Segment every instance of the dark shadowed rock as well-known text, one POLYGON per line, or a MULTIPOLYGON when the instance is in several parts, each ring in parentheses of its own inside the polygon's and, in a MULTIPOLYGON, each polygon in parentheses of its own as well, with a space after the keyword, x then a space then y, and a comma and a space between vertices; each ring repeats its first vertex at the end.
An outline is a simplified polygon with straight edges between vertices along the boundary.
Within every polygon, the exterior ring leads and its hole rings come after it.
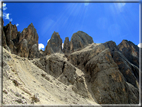
POLYGON ((29 54, 28 43, 26 39, 23 39, 19 44, 18 49, 17 47, 18 53, 18 55, 22 57, 28 57, 29 54))
POLYGON ((40 54, 38 49, 38 45, 36 44, 35 43, 29 51, 29 56, 27 57, 31 58, 35 58, 39 57, 39 53, 40 54))
MULTIPOLYGON (((12 25, 10 21, 10 23, 5 26, 4 25, 3 31, 4 29, 5 38, 3 34, 3 37, 5 39, 6 39, 6 42, 7 46, 10 48, 11 52, 12 53, 16 54, 16 47, 14 45, 13 40, 17 38, 17 35, 18 33, 16 25, 12 25)), ((4 44, 3 43, 3 45, 4 45, 4 44)), ((4 40, 4 41, 5 41, 5 40, 4 40)))
POLYGON ((66 37, 64 43, 63 52, 65 53, 69 53, 70 51, 70 46, 69 39, 70 38, 66 37))
POLYGON ((2 39, 2 46, 5 47, 7 45, 6 40, 5 34, 3 30, 2 39))
POLYGON ((71 39, 70 44, 70 49, 72 52, 78 49, 81 49, 85 46, 89 44, 93 43, 93 41, 92 37, 85 33, 86 32, 79 31, 76 33, 74 33, 71 39))
POLYGON ((34 44, 38 44, 38 36, 37 32, 32 23, 27 27, 29 28, 25 28, 21 33, 20 37, 19 38, 19 43, 22 39, 26 39, 28 42, 28 48, 31 48, 34 44))
POLYGON ((138 88, 139 87, 138 84, 139 75, 139 71, 138 67, 134 65, 127 60, 123 54, 118 51, 114 51, 116 52, 113 52, 113 58, 116 64, 118 65, 119 69, 123 75, 126 81, 128 82, 134 86, 138 88))
POLYGON ((17 55, 20 55, 22 57, 27 57, 32 58, 39 57, 38 44, 38 35, 35 28, 34 27, 32 23, 27 27, 29 28, 25 28, 21 33, 17 31, 17 29, 16 25, 13 25, 10 23, 4 27, 4 32, 3 37, 4 41, 3 42, 3 46, 8 49, 9 48, 12 54, 13 53, 17 55), (7 47, 6 45, 7 43, 7 47))
POLYGON ((118 46, 119 49, 122 53, 130 62, 138 67, 139 67, 139 50, 138 46, 131 42, 132 41, 123 40, 118 46))
POLYGON ((27 41, 27 46, 29 50, 29 54, 28 57, 31 58, 39 57, 38 44, 38 36, 37 32, 32 23, 27 27, 29 28, 25 28, 22 32, 19 37, 19 42, 24 39, 28 40, 27 41))
POLYGON ((117 47, 115 42, 113 41, 109 41, 102 44, 106 46, 105 47, 110 49, 110 51, 117 51, 118 49, 118 47, 117 47))
POLYGON ((18 33, 16 25, 12 25, 11 22, 10 23, 5 26, 4 25, 4 30, 6 38, 7 45, 9 46, 10 44, 10 39, 12 42, 12 40, 17 38, 17 33, 18 33))
POLYGON ((54 53, 60 52, 61 54, 62 50, 62 39, 61 39, 59 34, 58 33, 54 31, 54 33, 52 35, 51 39, 49 40, 47 45, 45 49, 45 55, 49 54, 54 53))
POLYGON ((116 42, 110 41, 107 42, 102 44, 106 46, 105 47, 110 49, 112 57, 116 64, 118 65, 119 69, 125 78, 125 80, 133 85, 138 88, 139 71, 138 67, 133 64, 127 60, 127 59, 119 50, 115 43, 116 42))

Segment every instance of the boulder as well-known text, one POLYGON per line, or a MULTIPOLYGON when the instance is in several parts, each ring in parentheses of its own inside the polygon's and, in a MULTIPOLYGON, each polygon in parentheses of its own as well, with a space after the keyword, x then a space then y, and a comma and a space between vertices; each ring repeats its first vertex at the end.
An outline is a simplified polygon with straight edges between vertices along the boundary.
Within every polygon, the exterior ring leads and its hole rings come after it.
POLYGON ((66 37, 64 43, 63 52, 65 53, 69 53, 70 51, 70 44, 69 39, 70 38, 66 37))
POLYGON ((72 51, 72 52, 76 50, 81 49, 88 45, 89 44, 93 43, 93 41, 92 37, 87 34, 86 33, 82 31, 78 31, 76 34, 75 32, 71 38, 70 45, 70 51, 72 51))
POLYGON ((58 33, 54 31, 54 33, 52 35, 51 39, 49 40, 47 45, 45 49, 45 55, 59 52, 60 54, 62 51, 62 39, 61 39, 59 34, 58 33))
POLYGON ((132 42, 127 40, 123 40, 118 46, 118 47, 121 52, 130 62, 138 67, 139 67, 139 50, 138 46, 133 43, 132 42))

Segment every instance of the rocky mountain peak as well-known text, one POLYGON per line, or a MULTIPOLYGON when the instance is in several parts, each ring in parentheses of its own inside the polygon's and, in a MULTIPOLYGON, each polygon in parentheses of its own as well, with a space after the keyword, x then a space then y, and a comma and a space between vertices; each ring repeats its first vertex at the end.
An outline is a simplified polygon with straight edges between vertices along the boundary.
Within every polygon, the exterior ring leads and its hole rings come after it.
POLYGON ((32 23, 20 33, 20 32, 17 31, 17 29, 16 25, 13 25, 10 23, 8 24, 5 26, 4 25, 3 34, 3 39, 4 37, 3 42, 4 40, 3 44, 5 48, 9 50, 13 53, 18 55, 22 57, 30 57, 28 58, 38 57, 38 35, 35 28, 34 27, 32 23), (30 55, 32 54, 37 54, 35 55, 30 55))
POLYGON ((69 39, 70 38, 66 37, 64 42, 63 51, 65 53, 69 53, 70 51, 70 44, 69 39))
POLYGON ((45 54, 47 55, 48 54, 60 52, 61 54, 62 50, 62 39, 60 37, 59 33, 54 31, 51 37, 51 38, 48 43, 45 49, 45 54))
POLYGON ((93 43, 93 40, 91 36, 90 36, 86 33, 82 31, 77 31, 79 32, 74 33, 72 37, 71 36, 70 47, 70 51, 74 51, 75 50, 80 49, 88 45, 89 44, 93 43))
POLYGON ((118 46, 119 49, 123 54, 129 61, 137 66, 139 66, 139 50, 138 46, 133 43, 132 42, 127 40, 123 40, 118 46))

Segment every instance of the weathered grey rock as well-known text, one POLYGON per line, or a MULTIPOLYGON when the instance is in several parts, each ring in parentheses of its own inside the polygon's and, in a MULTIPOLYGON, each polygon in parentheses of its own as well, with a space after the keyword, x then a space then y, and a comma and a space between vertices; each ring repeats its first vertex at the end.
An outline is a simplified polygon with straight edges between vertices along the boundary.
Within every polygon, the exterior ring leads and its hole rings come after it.
POLYGON ((38 35, 35 28, 34 27, 32 23, 27 27, 29 28, 25 28, 21 33, 17 31, 17 29, 16 25, 13 25, 10 23, 4 27, 4 32, 3 37, 4 41, 3 42, 3 46, 8 49, 9 48, 12 54, 13 53, 17 55, 20 55, 22 57, 27 57, 32 58, 39 57, 38 44, 38 35))
POLYGON ((29 51, 29 56, 27 57, 31 58, 35 58, 39 57, 40 53, 39 55, 39 51, 37 47, 38 47, 37 44, 34 44, 30 50, 29 51))
POLYGON ((17 38, 17 33, 18 33, 16 25, 12 25, 11 22, 5 26, 4 27, 4 32, 6 37, 6 41, 8 46, 12 43, 9 42, 17 38))
MULTIPOLYGON (((132 94, 130 91, 129 93, 125 90, 130 90, 128 86, 126 86, 126 83, 123 76, 119 70, 117 65, 113 60, 111 56, 111 53, 109 49, 107 48, 89 61, 87 63, 85 67, 86 71, 89 72, 90 72, 92 86, 91 84, 92 93, 93 92, 96 99, 97 99, 98 103, 103 104, 128 104, 129 100, 131 100, 131 97, 126 97, 130 94, 132 94)), ((136 96, 135 98, 133 97, 135 101, 130 103, 138 103, 138 99, 136 96)))
POLYGON ((118 47, 117 47, 115 42, 113 41, 109 41, 102 44, 106 46, 105 47, 110 49, 110 51, 118 51, 119 50, 118 47))
POLYGON ((118 46, 118 47, 121 52, 130 62, 138 67, 139 67, 139 50, 138 46, 131 42, 132 41, 123 40, 118 46))
POLYGON ((66 85, 72 85, 73 91, 74 91, 78 94, 83 95, 81 96, 87 97, 89 96, 87 90, 87 89, 85 81, 85 77, 84 79, 83 75, 78 75, 77 72, 79 72, 74 66, 67 62, 59 58, 59 57, 55 55, 51 55, 48 57, 44 57, 39 60, 37 60, 33 61, 34 64, 38 66, 38 67, 42 69, 47 73, 53 76, 58 79, 58 80, 66 85))
POLYGON ((70 44, 70 51, 72 51, 72 52, 76 50, 81 49, 85 46, 89 44, 93 43, 93 41, 92 37, 87 34, 86 33, 82 31, 78 31, 77 33, 74 33, 71 39, 70 44))
MULTIPOLYGON (((106 42, 108 43, 98 45, 95 47, 91 49, 78 51, 73 53, 69 56, 69 61, 74 65, 84 71, 86 79, 91 85, 90 86, 92 87, 90 87, 98 103, 103 104, 124 104, 133 103, 137 104, 138 102, 138 97, 134 97, 138 95, 137 94, 135 95, 138 91, 138 89, 134 88, 135 89, 130 89, 133 87, 130 87, 127 85, 123 75, 119 70, 117 65, 114 61, 112 57, 112 51, 117 51, 117 48, 113 42, 106 42), (112 46, 110 50, 110 48, 108 44, 112 44, 113 48, 112 46), (136 89, 134 93, 130 90, 133 90, 136 89), (132 98, 133 96, 133 101, 131 100, 132 98)), ((135 82, 135 80, 132 81, 135 82)))
POLYGON ((45 55, 59 52, 60 54, 62 51, 62 39, 61 39, 59 34, 58 33, 54 31, 54 33, 53 33, 51 38, 48 43, 45 49, 45 55))
POLYGON ((17 49, 18 51, 18 55, 22 57, 28 57, 29 54, 28 43, 26 39, 24 39, 19 43, 19 47, 17 49))
MULTIPOLYGON (((19 42, 23 40, 21 39, 26 39, 28 42, 28 47, 29 49, 33 47, 32 46, 35 44, 38 44, 38 36, 37 32, 32 23, 27 27, 29 28, 25 28, 21 33, 20 37, 19 38, 19 42)), ((38 47, 37 46, 37 48, 38 48, 38 47)))
POLYGON ((69 53, 70 51, 70 46, 69 39, 70 38, 66 37, 64 43, 63 52, 65 53, 69 53))
MULTIPOLYGON (((133 85, 138 88, 139 71, 138 67, 133 64, 130 62, 129 61, 121 52, 116 45, 115 42, 111 41, 109 41, 103 44, 104 46, 105 44, 105 47, 110 49, 112 57, 117 65, 118 65, 119 69, 125 78, 125 80, 133 85)), ((123 47, 122 45, 121 43, 121 47, 123 47)), ((126 45, 125 43, 124 45, 126 45)))
POLYGON ((2 46, 5 47, 7 45, 6 40, 5 34, 3 30, 2 39, 2 46))
POLYGON ((101 44, 99 45, 95 45, 97 46, 92 49, 88 49, 88 50, 85 48, 79 51, 74 52, 68 56, 68 58, 69 62, 73 64, 75 66, 84 71, 84 68, 87 62, 95 56, 97 55, 102 51, 106 49, 105 45, 101 44))
POLYGON ((114 51, 116 52, 113 52, 113 58, 116 64, 118 65, 119 69, 125 78, 125 80, 134 86, 138 88, 139 87, 138 84, 139 86, 138 81, 139 75, 139 71, 138 67, 132 64, 127 60, 123 54, 118 51, 114 51))
POLYGON ((23 40, 24 39, 28 40, 27 41, 27 48, 29 49, 29 53, 28 57, 31 58, 39 57, 38 44, 38 36, 37 32, 32 23, 27 27, 29 28, 25 28, 21 33, 19 37, 19 42, 23 40))

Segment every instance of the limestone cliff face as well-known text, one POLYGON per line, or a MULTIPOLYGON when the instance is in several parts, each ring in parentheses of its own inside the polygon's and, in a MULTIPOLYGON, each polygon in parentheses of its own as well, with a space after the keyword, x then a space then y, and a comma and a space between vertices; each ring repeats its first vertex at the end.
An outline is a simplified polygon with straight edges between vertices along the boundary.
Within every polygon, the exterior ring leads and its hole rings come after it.
POLYGON ((5 104, 56 104, 109 104, 139 104, 139 59, 139 52, 138 47, 131 42, 126 40, 124 40, 117 46, 114 41, 110 41, 103 43, 99 44, 93 43, 93 39, 87 34, 81 31, 74 33, 70 42, 68 37, 65 38, 63 50, 62 47, 62 40, 60 37, 59 33, 55 32, 52 35, 46 47, 45 51, 38 51, 38 36, 34 27, 32 23, 25 29, 20 33, 15 26, 10 23, 10 24, 6 26, 3 32, 3 59, 3 66, 4 75, 3 73, 4 82, 3 95, 5 104), (28 58, 32 58, 34 60, 29 60, 28 58))

